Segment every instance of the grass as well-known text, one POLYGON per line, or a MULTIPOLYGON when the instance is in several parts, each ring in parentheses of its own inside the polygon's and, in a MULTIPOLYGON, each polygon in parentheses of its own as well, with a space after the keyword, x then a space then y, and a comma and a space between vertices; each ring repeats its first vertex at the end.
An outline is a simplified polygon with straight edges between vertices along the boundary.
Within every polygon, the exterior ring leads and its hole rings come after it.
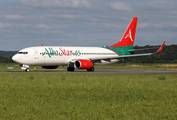
POLYGON ((147 119, 177 119, 177 75, 159 75, 153 74, 149 75, 143 74, 95 74, 97 73, 89 74, 85 74, 79 73, 75 74, 71 73, 65 73, 61 74, 55 73, 0 73, 0 92, 1 90, 0 99, 0 119, 50 119, 55 120, 61 119, 65 120, 70 119, 91 119, 89 120, 98 119, 140 119, 138 120, 147 119))
POLYGON ((166 77, 162 75, 163 76, 159 76, 159 80, 166 80, 166 77))

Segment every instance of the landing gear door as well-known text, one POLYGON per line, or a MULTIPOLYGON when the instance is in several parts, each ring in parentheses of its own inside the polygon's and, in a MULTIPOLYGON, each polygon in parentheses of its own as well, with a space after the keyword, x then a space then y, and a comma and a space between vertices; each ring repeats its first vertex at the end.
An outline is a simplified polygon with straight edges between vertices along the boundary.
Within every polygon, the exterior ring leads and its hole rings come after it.
POLYGON ((33 49, 34 53, 34 59, 38 59, 39 57, 39 55, 37 49, 33 49))

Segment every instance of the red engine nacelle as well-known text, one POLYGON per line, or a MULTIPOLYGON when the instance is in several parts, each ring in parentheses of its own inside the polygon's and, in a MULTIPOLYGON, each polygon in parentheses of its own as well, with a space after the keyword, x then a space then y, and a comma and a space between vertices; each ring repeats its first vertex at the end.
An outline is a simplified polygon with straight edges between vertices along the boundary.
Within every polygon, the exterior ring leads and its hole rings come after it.
POLYGON ((93 65, 92 61, 88 60, 77 60, 79 61, 75 61, 75 67, 81 69, 90 69, 94 66, 93 65))
POLYGON ((54 69, 58 68, 58 66, 40 66, 44 69, 54 69))

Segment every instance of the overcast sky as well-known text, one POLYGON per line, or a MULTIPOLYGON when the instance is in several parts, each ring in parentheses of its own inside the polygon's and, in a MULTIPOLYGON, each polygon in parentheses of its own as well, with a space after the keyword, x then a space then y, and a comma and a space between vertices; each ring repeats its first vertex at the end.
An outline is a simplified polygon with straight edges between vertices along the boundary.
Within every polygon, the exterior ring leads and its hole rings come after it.
POLYGON ((108 0, 0 0, 0 50, 19 50, 26 47, 45 45, 70 46, 76 45, 77 46, 108 46, 117 43, 121 38, 126 29, 130 22, 133 17, 138 17, 138 23, 135 40, 135 45, 143 46, 146 45, 159 45, 166 41, 166 45, 177 44, 177 0, 108 0))

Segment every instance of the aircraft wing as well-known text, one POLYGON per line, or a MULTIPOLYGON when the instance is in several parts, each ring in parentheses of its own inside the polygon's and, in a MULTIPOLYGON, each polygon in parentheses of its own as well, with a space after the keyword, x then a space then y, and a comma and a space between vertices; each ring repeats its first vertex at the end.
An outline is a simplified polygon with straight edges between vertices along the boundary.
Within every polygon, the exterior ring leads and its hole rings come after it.
POLYGON ((157 54, 161 52, 164 46, 165 42, 165 40, 162 45, 160 47, 157 52, 153 53, 137 54, 129 55, 125 55, 113 57, 107 57, 103 58, 105 57, 101 58, 90 58, 91 61, 95 61, 104 60, 119 59, 130 57, 144 56, 147 56, 157 54))

